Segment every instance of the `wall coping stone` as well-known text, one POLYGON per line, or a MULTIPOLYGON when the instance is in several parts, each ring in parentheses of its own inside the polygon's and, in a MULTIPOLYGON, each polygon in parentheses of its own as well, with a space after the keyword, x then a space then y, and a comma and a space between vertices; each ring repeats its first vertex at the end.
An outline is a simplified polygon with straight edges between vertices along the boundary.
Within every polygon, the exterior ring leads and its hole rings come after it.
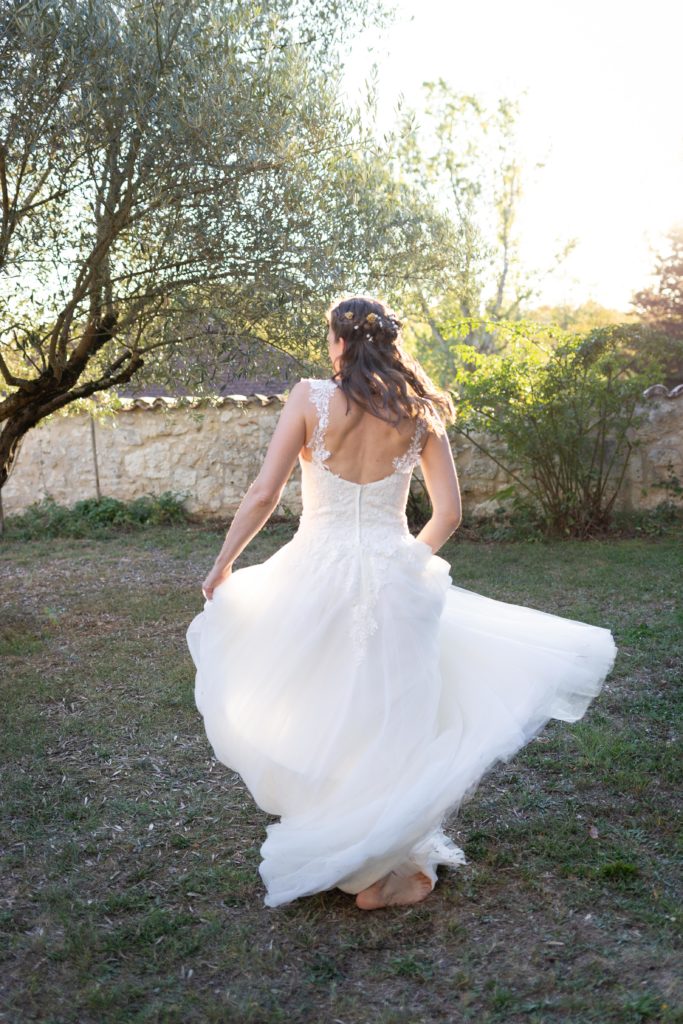
MULTIPOLYGON (((193 408, 207 404, 216 407, 231 405, 259 404, 264 406, 278 402, 284 404, 288 392, 280 392, 268 395, 256 391, 246 394, 229 394, 218 397, 190 396, 120 397, 122 411, 138 408, 151 411, 156 409, 193 408)), ((643 397, 647 399, 662 397, 668 399, 683 398, 683 383, 669 389, 663 384, 653 384, 643 391, 643 397)))

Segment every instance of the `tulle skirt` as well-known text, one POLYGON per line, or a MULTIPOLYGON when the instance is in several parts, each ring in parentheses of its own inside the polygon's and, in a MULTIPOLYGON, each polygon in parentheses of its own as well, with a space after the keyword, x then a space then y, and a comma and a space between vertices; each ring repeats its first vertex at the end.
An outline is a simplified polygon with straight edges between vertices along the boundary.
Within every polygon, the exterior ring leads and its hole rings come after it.
POLYGON ((437 865, 466 865, 465 853, 442 831, 445 819, 473 794, 484 774, 498 761, 508 761, 552 719, 578 721, 599 691, 616 658, 616 646, 608 629, 484 597, 453 584, 448 563, 423 543, 410 537, 397 555, 379 566, 363 551, 320 569, 294 538, 266 561, 236 570, 219 586, 187 629, 187 643, 196 668, 195 700, 216 758, 241 776, 259 807, 281 820, 267 826, 259 871, 266 889, 265 906, 273 907, 334 887, 355 894, 392 870, 400 875, 422 870, 435 882, 437 865), (372 635, 359 638, 357 587, 369 572, 381 572, 381 584, 374 600, 372 635), (362 658, 352 656, 363 638, 362 658))

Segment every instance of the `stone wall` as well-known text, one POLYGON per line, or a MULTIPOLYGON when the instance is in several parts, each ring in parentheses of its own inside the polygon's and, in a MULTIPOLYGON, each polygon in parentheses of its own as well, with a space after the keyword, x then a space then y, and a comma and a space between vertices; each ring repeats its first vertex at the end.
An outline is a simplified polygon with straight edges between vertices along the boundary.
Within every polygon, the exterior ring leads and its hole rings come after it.
MULTIPOLYGON (((49 494, 60 504, 71 505, 80 499, 97 496, 96 465, 101 494, 123 500, 170 491, 186 495, 186 509, 195 514, 217 517, 233 514, 261 464, 286 395, 225 396, 216 406, 189 399, 127 399, 125 408, 103 422, 95 422, 89 415, 55 416, 32 430, 24 439, 12 473, 2 493, 5 516, 16 513, 49 494)), ((645 393, 644 401, 647 417, 620 493, 620 506, 632 508, 654 507, 666 494, 654 485, 667 479, 669 465, 683 482, 683 386, 670 393, 657 385, 645 393)), ((493 497, 511 481, 502 469, 467 440, 459 437, 454 441, 454 454, 460 481, 465 514, 482 514, 494 507, 493 497)), ((301 510, 300 471, 297 465, 283 492, 278 511, 298 515, 301 510)))

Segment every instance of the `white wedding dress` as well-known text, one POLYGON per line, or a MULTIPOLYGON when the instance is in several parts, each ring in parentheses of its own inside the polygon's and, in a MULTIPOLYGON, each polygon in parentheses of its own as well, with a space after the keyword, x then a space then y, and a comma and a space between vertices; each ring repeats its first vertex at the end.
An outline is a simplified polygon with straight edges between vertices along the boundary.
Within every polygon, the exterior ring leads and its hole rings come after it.
POLYGON ((422 870, 436 882, 436 866, 467 864, 463 851, 442 831, 445 819, 473 794, 482 777, 497 760, 508 760, 539 732, 551 717, 571 723, 582 717, 613 665, 616 649, 610 630, 482 596, 452 584, 449 564, 409 533, 405 512, 412 470, 419 461, 425 426, 420 419, 406 454, 394 460, 394 472, 378 481, 358 485, 326 467, 325 433, 334 381, 310 379, 308 387, 318 415, 309 461, 300 457, 303 510, 296 535, 265 562, 237 569, 217 588, 187 629, 187 641, 196 669, 195 699, 217 760, 239 773, 259 807, 281 819, 267 827, 259 871, 267 891, 264 903, 271 908, 332 887, 355 894, 392 870, 402 875, 422 870))

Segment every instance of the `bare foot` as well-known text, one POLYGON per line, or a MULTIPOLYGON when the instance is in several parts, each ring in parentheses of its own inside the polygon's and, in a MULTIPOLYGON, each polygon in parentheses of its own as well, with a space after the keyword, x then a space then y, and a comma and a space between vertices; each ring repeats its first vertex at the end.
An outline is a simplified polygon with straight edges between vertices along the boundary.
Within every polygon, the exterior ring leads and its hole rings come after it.
POLYGON ((357 894, 355 902, 360 909, 367 910, 379 909, 386 906, 409 905, 422 901, 433 890, 434 884, 427 874, 419 872, 409 877, 401 877, 392 872, 357 894))

